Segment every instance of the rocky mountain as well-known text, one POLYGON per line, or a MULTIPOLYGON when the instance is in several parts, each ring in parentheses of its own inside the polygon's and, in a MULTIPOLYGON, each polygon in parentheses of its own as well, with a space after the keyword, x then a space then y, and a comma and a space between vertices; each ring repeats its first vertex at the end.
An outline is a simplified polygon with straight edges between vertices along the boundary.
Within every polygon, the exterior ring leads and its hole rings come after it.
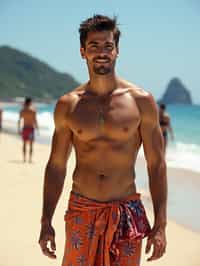
POLYGON ((60 73, 48 65, 33 57, 25 53, 7 46, 2 46, 0 49, 0 98, 9 98, 29 96, 39 99, 56 99, 60 96, 78 86, 80 84, 72 76, 66 73, 60 73))
POLYGON ((173 78, 169 83, 162 97, 158 102, 160 103, 161 102, 167 104, 192 104, 192 98, 190 92, 183 84, 180 79, 176 78, 173 78))

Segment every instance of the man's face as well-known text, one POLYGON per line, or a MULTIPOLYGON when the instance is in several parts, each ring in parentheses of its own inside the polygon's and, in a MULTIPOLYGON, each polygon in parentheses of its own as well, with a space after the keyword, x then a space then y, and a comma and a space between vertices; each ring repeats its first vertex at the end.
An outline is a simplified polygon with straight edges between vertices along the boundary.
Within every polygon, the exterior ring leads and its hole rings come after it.
POLYGON ((105 75, 110 73, 113 72, 117 55, 118 55, 118 49, 115 44, 113 32, 111 31, 105 31, 101 32, 89 32, 87 38, 85 46, 85 48, 81 47, 81 53, 82 57, 86 59, 89 70, 91 73, 91 71, 99 75, 105 75))

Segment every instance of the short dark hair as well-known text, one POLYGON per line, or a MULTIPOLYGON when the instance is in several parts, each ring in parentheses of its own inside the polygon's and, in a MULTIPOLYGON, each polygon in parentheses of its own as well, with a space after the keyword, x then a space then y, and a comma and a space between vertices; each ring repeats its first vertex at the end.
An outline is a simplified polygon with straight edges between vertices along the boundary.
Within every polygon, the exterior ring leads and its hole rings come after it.
POLYGON ((111 31, 113 32, 114 36, 115 43, 116 47, 118 47, 119 39, 121 33, 117 25, 117 19, 115 16, 113 19, 108 17, 109 16, 104 16, 99 14, 95 14, 94 16, 89 18, 85 20, 81 23, 79 28, 80 40, 81 47, 85 48, 85 44, 87 37, 88 33, 91 32, 111 31))
POLYGON ((160 109, 165 110, 166 109, 166 105, 163 103, 160 104, 160 109))
POLYGON ((24 103, 26 105, 27 105, 31 104, 32 100, 32 98, 30 97, 26 97, 24 103))

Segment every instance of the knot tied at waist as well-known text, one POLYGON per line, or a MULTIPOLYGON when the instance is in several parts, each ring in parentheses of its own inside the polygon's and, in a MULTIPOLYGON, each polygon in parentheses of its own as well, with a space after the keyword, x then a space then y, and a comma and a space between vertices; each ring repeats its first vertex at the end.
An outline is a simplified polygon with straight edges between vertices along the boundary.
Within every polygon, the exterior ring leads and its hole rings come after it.
MULTIPOLYGON (((74 192, 71 192, 69 202, 68 209, 65 216, 66 223, 72 231, 72 242, 76 237, 76 240, 83 230, 90 240, 89 255, 90 261, 89 265, 93 265, 96 253, 99 253, 103 254, 103 259, 106 266, 110 266, 110 257, 116 260, 119 255, 118 244, 123 241, 127 241, 140 240, 146 236, 150 230, 150 228, 143 205, 140 199, 140 194, 136 193, 123 199, 104 202, 99 201, 85 197, 74 192)), ((82 242, 84 242, 84 238, 82 242)))

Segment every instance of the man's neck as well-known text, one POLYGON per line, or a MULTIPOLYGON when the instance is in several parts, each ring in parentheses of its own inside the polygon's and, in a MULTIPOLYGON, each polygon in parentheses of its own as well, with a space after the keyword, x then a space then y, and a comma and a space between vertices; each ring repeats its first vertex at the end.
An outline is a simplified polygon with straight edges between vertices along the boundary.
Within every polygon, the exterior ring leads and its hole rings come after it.
POLYGON ((90 79, 88 83, 88 86, 87 90, 99 96, 102 96, 107 94, 111 92, 117 88, 118 79, 115 75, 109 76, 107 75, 103 76, 104 75, 97 77, 90 77, 90 79))

